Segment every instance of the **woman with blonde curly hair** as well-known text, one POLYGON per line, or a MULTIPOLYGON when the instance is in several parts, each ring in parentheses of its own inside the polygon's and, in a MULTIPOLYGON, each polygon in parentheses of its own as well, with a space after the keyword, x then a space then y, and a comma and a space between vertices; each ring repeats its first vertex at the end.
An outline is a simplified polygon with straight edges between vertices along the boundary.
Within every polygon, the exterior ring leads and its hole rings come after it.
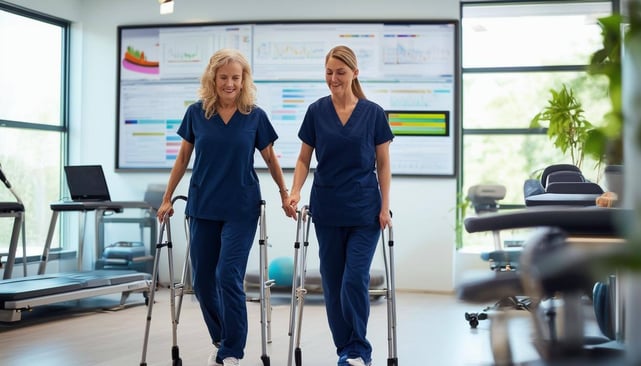
POLYGON ((171 172, 158 217, 161 221, 173 214, 171 199, 188 166, 193 151, 195 156, 188 193, 188 200, 185 213, 190 219, 190 253, 193 287, 213 344, 216 348, 209 357, 208 365, 238 365, 244 354, 248 331, 246 301, 243 284, 249 254, 256 231, 260 211, 261 193, 258 177, 254 168, 254 151, 258 149, 279 189, 283 206, 288 202, 288 195, 282 171, 273 148, 274 142, 278 137, 266 113, 254 104, 256 91, 248 61, 238 50, 221 49, 212 56, 201 78, 200 99, 188 107, 177 133, 182 137, 180 149, 171 172))

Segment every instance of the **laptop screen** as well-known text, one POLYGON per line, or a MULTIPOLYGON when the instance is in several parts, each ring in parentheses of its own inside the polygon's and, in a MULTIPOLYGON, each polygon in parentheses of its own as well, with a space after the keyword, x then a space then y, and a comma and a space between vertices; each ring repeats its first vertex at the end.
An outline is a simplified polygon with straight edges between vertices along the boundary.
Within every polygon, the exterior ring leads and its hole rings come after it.
POLYGON ((104 173, 100 165, 86 165, 84 166, 65 166, 64 169, 68 187, 73 201, 110 201, 110 197, 104 173))

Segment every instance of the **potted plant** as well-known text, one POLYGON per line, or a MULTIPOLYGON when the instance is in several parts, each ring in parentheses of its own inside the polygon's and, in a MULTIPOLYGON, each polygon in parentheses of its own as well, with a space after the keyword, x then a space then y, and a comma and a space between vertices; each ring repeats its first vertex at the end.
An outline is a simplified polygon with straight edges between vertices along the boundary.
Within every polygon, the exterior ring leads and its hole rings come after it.
POLYGON ((541 121, 549 121, 548 135, 554 142, 555 146, 565 153, 569 151, 573 164, 580 168, 585 156, 589 156, 597 162, 597 167, 605 163, 605 176, 608 189, 620 195, 622 191, 622 182, 623 146, 622 132, 623 118, 621 96, 621 47, 624 36, 621 31, 622 18, 620 14, 614 14, 597 20, 602 31, 602 48, 592 54, 588 68, 588 74, 595 76, 605 76, 608 80, 608 94, 611 106, 610 111, 604 115, 603 121, 597 126, 585 120, 580 102, 575 99, 573 92, 564 85, 559 91, 551 90, 552 95, 547 107, 533 118, 530 128, 542 128, 541 121))
POLYGON ((602 75, 608 79, 608 93, 612 110, 605 114, 603 124, 591 131, 586 142, 586 149, 593 155, 600 155, 606 164, 605 171, 606 184, 609 191, 616 192, 620 199, 623 191, 623 139, 622 134, 623 124, 621 76, 622 70, 621 60, 624 35, 621 29, 622 17, 619 13, 598 19, 602 32, 603 46, 592 55, 588 69, 589 74, 597 76, 602 75))
POLYGON ((621 48, 623 37, 621 30, 622 18, 620 14, 614 14, 607 17, 601 18, 598 21, 602 31, 603 47, 592 54, 588 70, 589 74, 605 76, 608 80, 608 93, 612 110, 605 114, 603 124, 590 133, 586 146, 592 154, 602 154, 607 164, 622 164, 623 160, 622 137, 622 127, 623 121, 621 91, 621 48))
MULTIPOLYGON (((569 153, 573 165, 580 169, 586 153, 590 153, 590 150, 586 150, 586 144, 590 133, 594 130, 594 126, 584 117, 584 111, 580 102, 576 99, 572 90, 564 84, 559 90, 550 89, 551 97, 548 101, 548 105, 540 112, 535 115, 530 124, 530 128, 541 128, 545 127, 542 122, 547 122, 547 135, 553 141, 555 146, 565 154, 569 153)), ((591 155, 597 162, 601 161, 599 153, 591 155)))

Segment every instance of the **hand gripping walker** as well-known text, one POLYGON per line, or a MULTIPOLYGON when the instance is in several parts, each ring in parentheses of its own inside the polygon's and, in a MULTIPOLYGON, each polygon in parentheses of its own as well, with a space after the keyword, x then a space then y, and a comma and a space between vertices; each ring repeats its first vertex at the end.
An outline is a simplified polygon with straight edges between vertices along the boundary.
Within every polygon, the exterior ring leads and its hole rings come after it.
MULTIPOLYGON (((172 360, 172 366, 182 366, 182 361, 179 355, 179 348, 177 344, 177 329, 185 286, 187 281, 189 287, 191 282, 188 278, 190 273, 189 268, 189 227, 188 222, 189 218, 185 216, 185 229, 187 241, 185 260, 182 279, 180 283, 175 282, 174 277, 173 254, 172 255, 173 244, 171 240, 171 228, 169 215, 165 215, 161 224, 158 241, 156 245, 152 277, 152 281, 150 286, 146 324, 143 347, 142 351, 141 366, 146 366, 146 356, 155 295, 158 283, 158 276, 161 251, 162 247, 167 247, 168 262, 170 283, 170 310, 172 326, 172 346, 171 350, 172 360), (175 300, 178 295, 179 299, 179 305, 177 308, 175 300), (167 234, 167 239, 163 241, 165 230, 167 234)), ((187 202, 187 197, 183 196, 177 196, 172 199, 172 206, 179 198, 187 202)))
MULTIPOLYGON (((148 307, 142 355, 140 366, 147 366, 146 357, 154 300, 154 294, 157 286, 160 256, 161 248, 167 247, 168 262, 170 282, 170 307, 172 327, 172 346, 171 350, 172 360, 172 366, 182 366, 182 361, 179 354, 179 348, 177 344, 177 326, 179 321, 184 293, 194 293, 191 284, 191 271, 189 259, 190 239, 188 222, 190 218, 185 216, 186 250, 181 282, 176 283, 174 279, 170 218, 166 215, 161 225, 160 232, 155 254, 152 281, 150 285, 150 295, 148 299, 148 307), (163 235, 166 230, 167 239, 163 242, 163 235), (178 297, 178 305, 176 305, 176 297, 178 297)), ((271 281, 263 281, 267 268, 266 241, 265 216, 265 200, 261 201, 259 222, 260 228, 259 240, 260 248, 260 276, 262 285, 260 293, 261 313, 262 359, 264 366, 270 366, 270 361, 266 351, 266 345, 271 336, 270 322, 271 318, 270 289, 271 281)), ((172 204, 179 200, 187 201, 187 196, 177 196, 172 199, 172 204)))
MULTIPOLYGON (((305 287, 307 249, 309 245, 309 236, 311 220, 311 213, 305 205, 298 214, 296 237, 294 245, 294 271, 292 285, 292 296, 291 300, 289 332, 290 340, 287 366, 292 366, 292 356, 296 366, 302 366, 302 351, 300 347, 301 330, 304 300, 307 291, 305 287), (301 250, 301 238, 304 242, 301 250)), ((397 349, 396 314, 394 264, 393 248, 394 244, 392 227, 388 226, 388 239, 387 252, 385 245, 385 230, 381 230, 381 243, 383 247, 382 253, 384 261, 386 286, 382 289, 369 289, 370 295, 375 296, 385 296, 387 300, 388 344, 388 366, 398 366, 397 349)))

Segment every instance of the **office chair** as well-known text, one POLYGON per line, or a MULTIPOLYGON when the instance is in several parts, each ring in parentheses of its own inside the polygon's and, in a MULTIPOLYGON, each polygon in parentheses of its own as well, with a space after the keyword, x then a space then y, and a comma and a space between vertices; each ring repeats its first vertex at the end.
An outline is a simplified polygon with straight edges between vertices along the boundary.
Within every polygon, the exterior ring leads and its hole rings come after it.
MULTIPOLYGON (((467 197, 475 211, 476 215, 481 215, 498 212, 500 206, 498 202, 505 197, 506 190, 505 186, 493 184, 485 184, 481 185, 476 185, 469 188, 467 197)), ((491 270, 497 273, 497 276, 501 276, 501 272, 517 271, 521 250, 521 248, 514 249, 510 248, 505 248, 501 240, 499 231, 493 231, 494 246, 494 250, 481 253, 481 258, 489 263, 491 270)), ((507 296, 495 302, 493 305, 486 307, 480 312, 465 312, 465 318, 471 328, 476 328, 481 320, 488 319, 487 311, 503 308, 512 308, 521 310, 528 309, 529 303, 529 299, 516 296, 507 296)))

